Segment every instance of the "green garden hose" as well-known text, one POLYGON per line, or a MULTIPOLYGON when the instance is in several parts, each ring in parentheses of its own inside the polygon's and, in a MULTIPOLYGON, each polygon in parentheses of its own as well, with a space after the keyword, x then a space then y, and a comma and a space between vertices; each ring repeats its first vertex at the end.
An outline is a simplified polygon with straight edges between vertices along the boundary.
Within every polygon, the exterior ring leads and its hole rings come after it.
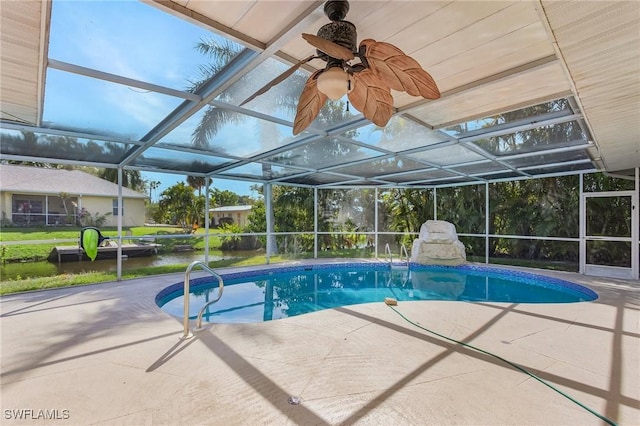
POLYGON ((443 335, 422 326, 414 322, 409 319, 396 309, 395 305, 385 300, 385 304, 391 308, 395 312, 406 321, 414 326, 439 337, 490 356, 495 358, 526 374, 536 380, 550 388, 579 406, 591 413, 611 426, 618 426, 615 422, 580 402, 541 378, 522 367, 510 361, 492 353, 469 344, 443 335))

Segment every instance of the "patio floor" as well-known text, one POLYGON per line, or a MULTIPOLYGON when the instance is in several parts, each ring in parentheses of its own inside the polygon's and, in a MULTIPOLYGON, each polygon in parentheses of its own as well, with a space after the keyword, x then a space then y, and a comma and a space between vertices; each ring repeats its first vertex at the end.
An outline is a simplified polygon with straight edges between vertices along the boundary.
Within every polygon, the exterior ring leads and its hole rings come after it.
MULTIPOLYGON (((217 425, 322 425, 329 424, 404 425, 556 424, 573 425, 604 424, 598 417, 543 384, 495 358, 444 340, 410 324, 383 302, 352 306, 258 324, 215 324, 188 340, 180 340, 183 322, 164 313, 154 303, 155 294, 166 286, 183 280, 182 273, 133 280, 4 296, 1 300, 1 394, 2 424, 217 425), (290 404, 290 397, 300 398, 300 404, 290 404), (42 416, 57 417, 56 421, 44 421, 42 416)), ((596 302, 565 304, 517 304, 448 302, 444 301, 400 302, 396 310, 419 325, 494 353, 531 371, 588 407, 621 424, 640 424, 640 282, 535 270, 540 273, 587 285, 600 295, 596 302)))

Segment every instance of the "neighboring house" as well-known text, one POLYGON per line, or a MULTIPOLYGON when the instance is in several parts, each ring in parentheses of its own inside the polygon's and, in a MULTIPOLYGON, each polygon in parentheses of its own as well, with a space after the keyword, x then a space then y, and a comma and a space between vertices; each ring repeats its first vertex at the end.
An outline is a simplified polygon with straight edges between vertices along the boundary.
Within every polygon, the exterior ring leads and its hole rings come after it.
POLYGON ((210 225, 216 226, 220 226, 226 223, 238 224, 241 227, 245 227, 248 223, 248 219, 252 206, 248 205, 243 205, 241 206, 226 206, 209 209, 212 221, 210 225))
MULTIPOLYGON (((0 165, 0 207, 3 219, 7 219, 16 225, 48 225, 52 226, 70 224, 83 225, 82 218, 89 214, 93 217, 106 215, 105 226, 117 226, 117 209, 118 185, 79 170, 53 169, 14 165, 0 165)), ((123 201, 123 226, 144 226, 146 195, 124 187, 122 191, 123 201)))

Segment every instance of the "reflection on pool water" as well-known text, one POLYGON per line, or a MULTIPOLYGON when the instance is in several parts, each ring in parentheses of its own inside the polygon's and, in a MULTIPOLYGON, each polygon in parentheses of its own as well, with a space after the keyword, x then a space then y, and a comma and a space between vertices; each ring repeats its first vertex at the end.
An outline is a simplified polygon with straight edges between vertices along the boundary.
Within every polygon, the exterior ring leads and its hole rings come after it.
MULTIPOLYGON (((597 294, 585 287, 563 280, 523 272, 479 266, 466 265, 458 267, 426 266, 412 264, 409 269, 389 268, 388 264, 349 263, 286 267, 280 267, 227 274, 221 274, 224 280, 223 296, 220 301, 210 306, 203 317, 205 321, 223 323, 239 323, 268 321, 342 306, 382 301, 387 297, 393 297, 399 301, 446 300, 521 303, 567 303, 597 300, 597 294)), ((207 302, 216 298, 218 293, 218 281, 211 277, 191 280, 190 310, 189 317, 195 319, 200 308, 207 302)), ((157 295, 156 302, 165 312, 182 318, 184 306, 183 285, 181 281, 166 288, 157 295)))

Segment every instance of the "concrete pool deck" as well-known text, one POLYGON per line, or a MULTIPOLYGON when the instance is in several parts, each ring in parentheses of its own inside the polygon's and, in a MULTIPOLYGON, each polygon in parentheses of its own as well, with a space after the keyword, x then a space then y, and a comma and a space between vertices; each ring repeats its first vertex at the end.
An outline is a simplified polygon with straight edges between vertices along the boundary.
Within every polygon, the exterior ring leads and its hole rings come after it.
MULTIPOLYGON (((211 325, 191 339, 181 341, 182 321, 161 311, 153 301, 160 289, 184 279, 181 273, 132 280, 3 296, 0 300, 1 314, 0 390, 3 424, 118 425, 336 425, 340 424, 385 425, 447 425, 526 424, 601 425, 603 421, 545 385, 497 359, 442 339, 411 324, 382 302, 347 307, 262 323, 211 325), (290 404, 290 397, 299 398, 299 404, 290 404)), ((448 337, 467 342, 524 367, 583 404, 622 425, 640 424, 640 281, 588 277, 577 274, 527 270, 583 284, 600 294, 598 301, 572 304, 521 304, 432 301, 398 303, 397 310, 412 321, 448 337)))

